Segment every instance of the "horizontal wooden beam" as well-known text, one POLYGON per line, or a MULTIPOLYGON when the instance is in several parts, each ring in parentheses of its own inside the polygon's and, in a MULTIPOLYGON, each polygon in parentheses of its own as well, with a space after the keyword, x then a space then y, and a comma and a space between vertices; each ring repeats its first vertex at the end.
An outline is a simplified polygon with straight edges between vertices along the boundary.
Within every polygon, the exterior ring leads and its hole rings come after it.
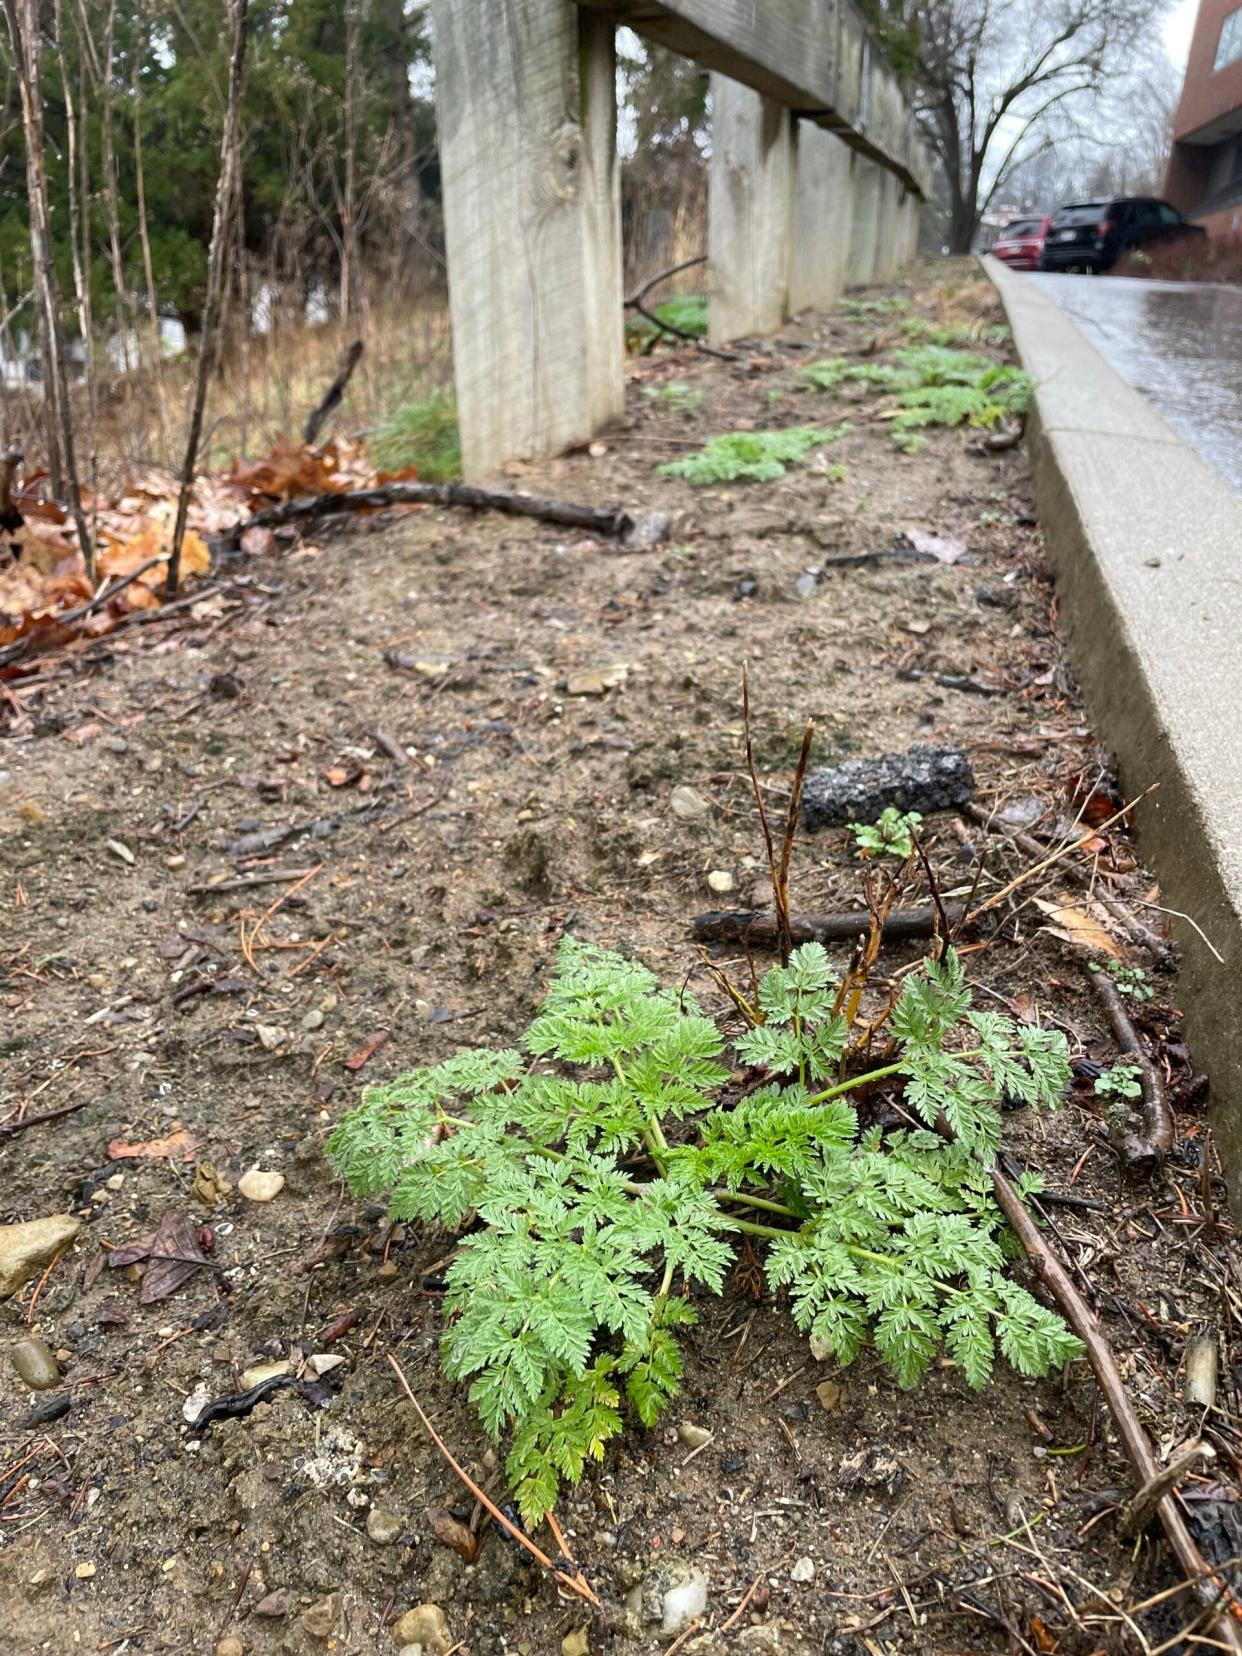
POLYGON ((607 12, 640 35, 746 85, 835 133, 842 141, 893 172, 910 189, 927 194, 931 167, 894 72, 873 42, 851 0, 709 0, 577 0, 585 8, 607 12))

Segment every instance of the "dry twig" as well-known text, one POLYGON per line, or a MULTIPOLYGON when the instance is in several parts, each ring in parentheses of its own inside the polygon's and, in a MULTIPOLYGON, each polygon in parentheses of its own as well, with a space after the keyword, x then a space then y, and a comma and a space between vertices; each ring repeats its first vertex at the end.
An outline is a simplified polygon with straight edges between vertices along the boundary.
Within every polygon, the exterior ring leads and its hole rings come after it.
POLYGON ((1123 1126, 1110 1133, 1110 1140, 1126 1172, 1133 1174, 1150 1173, 1160 1166, 1172 1147, 1174 1139, 1174 1123, 1160 1072, 1144 1050, 1115 983, 1105 971, 1086 972, 1106 1010, 1124 1060, 1139 1067, 1142 1093, 1141 1131, 1136 1133, 1123 1126))

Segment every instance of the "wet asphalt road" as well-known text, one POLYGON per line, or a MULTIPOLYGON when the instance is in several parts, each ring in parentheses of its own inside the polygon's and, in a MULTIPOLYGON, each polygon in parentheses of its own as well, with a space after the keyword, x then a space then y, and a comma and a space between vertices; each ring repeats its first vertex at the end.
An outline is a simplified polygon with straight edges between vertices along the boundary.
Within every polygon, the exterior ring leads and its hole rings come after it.
POLYGON ((1242 288, 1207 284, 1183 284, 1118 278, 1035 274, 1029 277, 1054 299, 1119 374, 1147 397, 1169 425, 1242 495, 1242 288))

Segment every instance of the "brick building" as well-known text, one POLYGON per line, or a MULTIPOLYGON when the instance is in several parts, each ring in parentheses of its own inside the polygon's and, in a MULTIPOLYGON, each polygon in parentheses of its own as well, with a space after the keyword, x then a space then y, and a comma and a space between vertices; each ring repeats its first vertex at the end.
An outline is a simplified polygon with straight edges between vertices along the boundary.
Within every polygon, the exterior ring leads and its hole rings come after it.
POLYGON ((1242 233, 1242 3, 1238 0, 1200 0, 1183 88, 1174 118, 1172 150, 1165 185, 1165 196, 1188 217, 1202 223, 1214 237, 1242 233))

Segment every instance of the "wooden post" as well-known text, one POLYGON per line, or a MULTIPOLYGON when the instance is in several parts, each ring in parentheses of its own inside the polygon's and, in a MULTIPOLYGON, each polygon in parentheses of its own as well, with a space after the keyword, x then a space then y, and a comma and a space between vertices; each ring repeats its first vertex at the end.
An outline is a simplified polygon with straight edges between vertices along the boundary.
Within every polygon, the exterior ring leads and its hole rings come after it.
POLYGON ((623 303, 616 121, 614 24, 609 16, 582 12, 568 0, 432 0, 438 115, 456 385, 465 477, 482 478, 510 459, 544 457, 589 437, 624 408, 623 303))
POLYGON ((709 251, 711 260, 710 339, 717 343, 744 336, 759 336, 777 331, 787 316, 794 187, 793 119, 787 109, 723 75, 711 75, 712 155, 709 176, 709 251))
POLYGON ((847 258, 851 237, 853 198, 851 187, 851 152, 836 136, 807 121, 798 121, 795 128, 796 148, 795 187, 788 307, 792 315, 809 308, 825 309, 834 304, 844 290, 847 258))
POLYGON ((875 280, 882 170, 878 164, 855 152, 852 158, 851 186, 853 198, 852 225, 846 272, 846 286, 852 288, 867 285, 875 280))

